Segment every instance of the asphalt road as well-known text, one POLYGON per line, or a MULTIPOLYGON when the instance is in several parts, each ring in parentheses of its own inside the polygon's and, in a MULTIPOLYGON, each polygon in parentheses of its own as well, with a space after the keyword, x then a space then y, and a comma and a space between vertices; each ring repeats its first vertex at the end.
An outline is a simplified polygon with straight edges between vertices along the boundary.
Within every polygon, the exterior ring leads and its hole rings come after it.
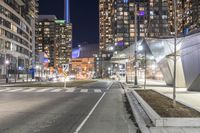
POLYGON ((124 105, 123 91, 118 83, 114 83, 110 89, 106 89, 111 85, 111 81, 97 81, 99 82, 92 83, 76 88, 70 88, 66 89, 58 88, 18 88, 0 87, 0 133, 134 133, 137 129, 131 121, 124 105))

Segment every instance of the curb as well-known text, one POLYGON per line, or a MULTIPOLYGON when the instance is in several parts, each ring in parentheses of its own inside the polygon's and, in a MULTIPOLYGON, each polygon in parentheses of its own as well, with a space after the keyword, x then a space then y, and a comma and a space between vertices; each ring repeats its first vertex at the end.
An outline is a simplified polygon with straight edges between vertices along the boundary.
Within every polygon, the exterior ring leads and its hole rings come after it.
POLYGON ((144 120, 139 112, 137 108, 135 108, 135 106, 132 99, 131 100, 131 95, 130 94, 132 93, 128 92, 128 88, 124 83, 124 86, 121 82, 122 89, 123 88, 128 99, 128 101, 131 107, 132 112, 135 118, 141 133, 151 133, 144 120))

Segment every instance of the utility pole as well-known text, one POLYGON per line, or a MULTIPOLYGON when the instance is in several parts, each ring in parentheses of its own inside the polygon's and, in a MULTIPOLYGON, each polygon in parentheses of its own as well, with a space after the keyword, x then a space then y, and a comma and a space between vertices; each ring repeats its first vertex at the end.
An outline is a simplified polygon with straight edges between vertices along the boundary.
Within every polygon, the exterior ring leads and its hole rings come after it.
POLYGON ((174 44, 174 79, 173 94, 173 107, 176 107, 176 75, 177 61, 177 45, 176 47, 177 43, 177 14, 176 10, 177 2, 176 0, 173 0, 174 10, 174 23, 175 29, 174 44))

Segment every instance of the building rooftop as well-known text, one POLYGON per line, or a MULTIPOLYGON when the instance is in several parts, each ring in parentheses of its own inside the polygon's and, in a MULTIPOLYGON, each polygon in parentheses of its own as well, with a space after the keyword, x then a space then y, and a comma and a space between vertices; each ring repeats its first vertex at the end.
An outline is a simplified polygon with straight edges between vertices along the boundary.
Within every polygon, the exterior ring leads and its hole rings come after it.
POLYGON ((38 21, 42 21, 46 20, 53 21, 57 20, 57 17, 54 15, 39 15, 38 20, 38 21))

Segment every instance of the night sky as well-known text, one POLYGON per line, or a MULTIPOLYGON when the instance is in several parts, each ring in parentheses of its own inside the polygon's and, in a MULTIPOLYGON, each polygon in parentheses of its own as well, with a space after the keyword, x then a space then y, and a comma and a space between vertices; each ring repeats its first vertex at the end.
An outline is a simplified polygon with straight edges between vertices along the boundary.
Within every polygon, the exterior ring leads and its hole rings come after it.
MULTIPOLYGON (((73 25, 73 46, 77 46, 79 43, 84 42, 93 43, 98 44, 99 39, 98 34, 99 30, 98 11, 98 0, 70 0, 70 5, 71 21, 73 25)), ((39 3, 40 4, 39 9, 39 14, 44 15, 50 15, 48 14, 56 15, 58 19, 64 19, 64 0, 40 0, 39 3)))

